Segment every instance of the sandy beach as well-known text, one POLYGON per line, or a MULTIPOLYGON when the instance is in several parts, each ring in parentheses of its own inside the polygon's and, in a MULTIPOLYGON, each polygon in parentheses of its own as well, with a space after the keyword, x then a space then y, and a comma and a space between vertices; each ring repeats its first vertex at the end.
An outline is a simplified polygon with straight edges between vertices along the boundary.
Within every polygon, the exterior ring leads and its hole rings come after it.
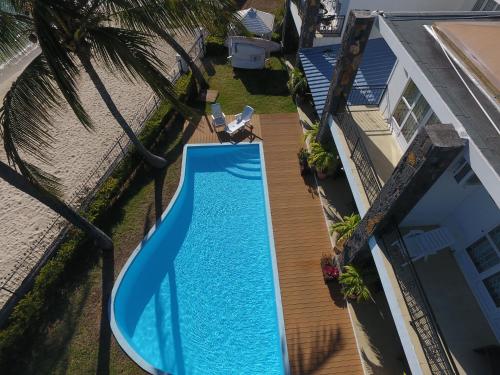
MULTIPOLYGON (((105 107, 91 82, 82 74, 79 81, 79 93, 85 107, 95 123, 95 129, 90 132, 85 130, 76 118, 67 103, 58 116, 54 117, 51 133, 54 138, 52 153, 52 165, 37 165, 60 178, 64 186, 64 199, 68 200, 82 181, 90 172, 105 152, 122 132, 105 107)), ((0 179, 0 250, 0 281, 7 276, 16 262, 40 236, 56 216, 52 211, 0 179)), ((151 96, 152 92, 146 85, 121 80, 100 67, 96 67, 118 107, 129 122, 151 96)), ((16 77, 38 52, 34 51, 13 66, 8 66, 0 75, 0 101, 16 77)), ((175 53, 167 46, 160 43, 158 47, 158 55, 169 69, 175 64, 175 53)), ((193 43, 194 36, 180 36, 176 38, 187 51, 193 43)), ((0 159, 6 161, 3 145, 0 149, 0 159)))

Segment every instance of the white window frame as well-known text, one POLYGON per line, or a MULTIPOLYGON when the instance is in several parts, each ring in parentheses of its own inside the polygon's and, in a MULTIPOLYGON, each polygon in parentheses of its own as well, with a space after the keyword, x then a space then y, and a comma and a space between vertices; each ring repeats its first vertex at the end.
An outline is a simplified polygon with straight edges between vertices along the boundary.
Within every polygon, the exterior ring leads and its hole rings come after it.
POLYGON ((499 225, 496 224, 486 230, 483 235, 473 240, 465 246, 461 246, 457 248, 458 252, 457 261, 461 265, 463 273, 485 316, 498 340, 500 341, 500 307, 497 307, 496 304, 484 283, 484 280, 500 271, 500 263, 480 273, 478 271, 467 250, 471 246, 485 237, 500 257, 500 248, 496 247, 489 234, 492 231, 499 225))
POLYGON ((392 121, 394 126, 392 128, 396 130, 395 134, 398 141, 403 151, 405 151, 409 145, 413 140, 417 134, 419 128, 426 124, 429 119, 432 115, 434 113, 430 104, 425 97, 429 107, 428 111, 424 114, 420 123, 413 112, 414 108, 422 96, 423 96, 420 90, 413 81, 409 79, 403 90, 391 116, 392 121), (413 116, 414 121, 417 123, 417 127, 414 133, 411 138, 407 141, 404 137, 402 133, 403 128, 406 122, 410 116, 413 116), (409 104, 404 96, 404 93, 410 84, 412 81, 418 91, 418 93, 412 106, 409 104), (394 113, 398 106, 401 101, 407 106, 408 112, 401 121, 402 125, 400 125, 394 117, 394 113))
POLYGON ((487 302, 491 309, 500 312, 500 306, 497 307, 496 304, 484 283, 484 280, 493 275, 500 272, 500 262, 486 270, 481 272, 478 271, 467 250, 469 247, 483 239, 486 238, 488 242, 497 255, 500 261, 500 248, 497 247, 490 236, 489 233, 494 230, 498 226, 495 226, 492 228, 482 236, 478 238, 467 246, 465 247, 467 256, 468 256, 473 269, 477 275, 478 279, 481 283, 482 289, 484 289, 484 293, 488 300, 487 302))

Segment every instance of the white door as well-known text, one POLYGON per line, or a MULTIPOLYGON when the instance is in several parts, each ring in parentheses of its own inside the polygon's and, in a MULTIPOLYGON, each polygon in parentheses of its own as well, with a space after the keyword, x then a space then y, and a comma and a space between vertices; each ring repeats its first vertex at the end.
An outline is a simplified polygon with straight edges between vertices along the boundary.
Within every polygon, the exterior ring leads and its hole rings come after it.
POLYGON ((482 305, 489 320, 498 328, 500 324, 500 224, 466 248, 466 252, 472 264, 473 279, 476 280, 476 294, 479 298, 482 305))

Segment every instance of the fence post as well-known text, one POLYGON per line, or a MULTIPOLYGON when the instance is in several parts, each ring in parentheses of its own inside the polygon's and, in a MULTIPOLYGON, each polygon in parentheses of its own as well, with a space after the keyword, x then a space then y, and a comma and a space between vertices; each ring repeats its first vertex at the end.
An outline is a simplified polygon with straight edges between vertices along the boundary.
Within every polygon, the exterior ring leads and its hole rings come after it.
POLYGON ((198 39, 200 51, 201 51, 199 56, 200 58, 204 57, 205 53, 206 53, 205 48, 205 37, 203 28, 200 27, 199 30, 199 37, 198 39))

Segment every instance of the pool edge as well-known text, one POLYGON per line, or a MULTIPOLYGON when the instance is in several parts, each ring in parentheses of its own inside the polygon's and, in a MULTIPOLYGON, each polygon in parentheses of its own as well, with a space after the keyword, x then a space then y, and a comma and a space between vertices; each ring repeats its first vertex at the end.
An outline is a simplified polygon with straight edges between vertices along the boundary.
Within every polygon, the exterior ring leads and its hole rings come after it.
MULTIPOLYGON (((261 142, 241 142, 236 145, 257 145, 259 148, 259 153, 261 160, 262 181, 266 211, 267 225, 268 235, 272 266, 276 309, 281 351, 283 364, 284 374, 289 375, 290 370, 285 328, 277 263, 269 197, 267 181, 267 177, 263 145, 261 142)), ((111 330, 120 347, 137 365, 150 374, 161 375, 167 375, 170 374, 156 368, 150 364, 130 346, 126 339, 122 334, 115 319, 114 308, 115 297, 123 278, 134 260, 143 247, 145 242, 149 240, 156 230, 157 224, 156 221, 146 235, 132 252, 123 266, 114 283, 110 298, 108 302, 108 314, 111 330)), ((181 175, 179 180, 179 184, 172 198, 162 214, 160 222, 162 222, 175 203, 184 185, 187 153, 188 148, 205 147, 220 147, 235 146, 235 144, 229 143, 207 143, 203 144, 188 144, 184 145, 182 158, 181 175)))

